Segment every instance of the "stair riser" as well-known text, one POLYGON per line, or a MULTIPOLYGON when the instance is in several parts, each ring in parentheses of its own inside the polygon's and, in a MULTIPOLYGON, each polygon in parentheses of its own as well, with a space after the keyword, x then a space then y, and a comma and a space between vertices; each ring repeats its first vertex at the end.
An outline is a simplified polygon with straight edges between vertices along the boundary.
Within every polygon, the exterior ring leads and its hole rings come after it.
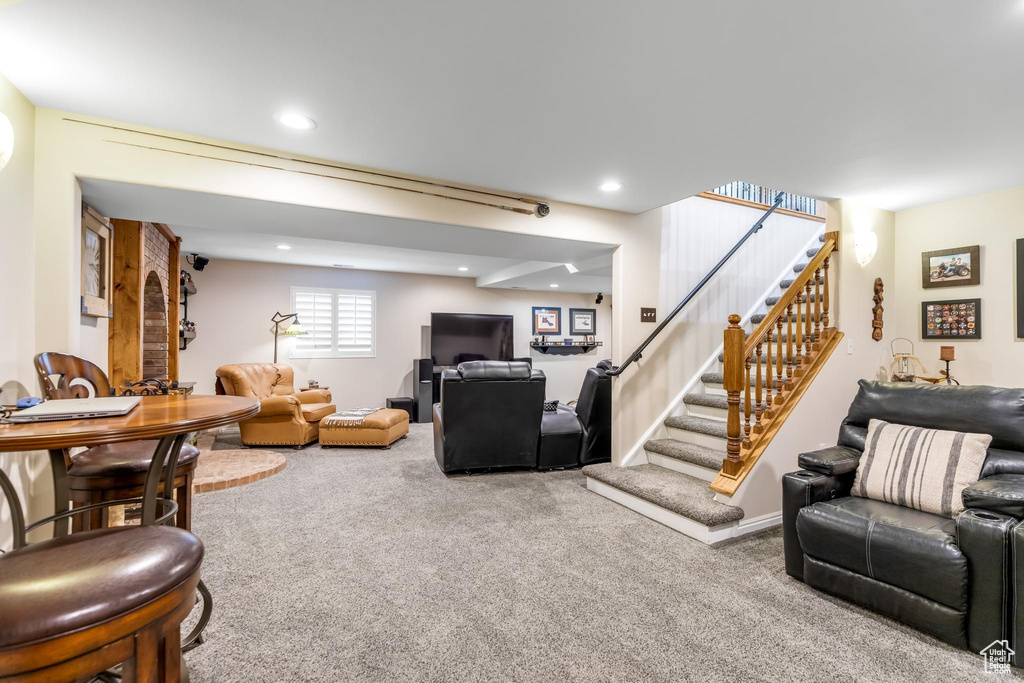
POLYGON ((727 443, 726 439, 708 435, 701 433, 678 429, 670 427, 666 427, 669 437, 684 442, 691 443, 715 449, 725 452, 727 443))
POLYGON ((649 463, 685 474, 711 483, 718 474, 718 470, 712 470, 695 464, 682 461, 649 451, 645 451, 649 463))
POLYGON ((710 383, 705 383, 703 384, 705 391, 705 393, 719 395, 728 395, 722 384, 710 383))
POLYGON ((724 409, 692 404, 686 404, 687 413, 692 416, 706 418, 725 422, 728 417, 728 411, 724 409))

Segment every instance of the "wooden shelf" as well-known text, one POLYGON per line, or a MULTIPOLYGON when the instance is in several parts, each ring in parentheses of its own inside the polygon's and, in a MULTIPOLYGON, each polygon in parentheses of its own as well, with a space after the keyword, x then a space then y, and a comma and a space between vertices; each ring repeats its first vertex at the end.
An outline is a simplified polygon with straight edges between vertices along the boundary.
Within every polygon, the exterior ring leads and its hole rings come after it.
POLYGON ((190 342, 196 338, 196 332, 192 331, 187 331, 179 330, 179 350, 185 350, 189 342, 190 342))
POLYGON ((543 344, 534 342, 530 343, 531 348, 543 354, 552 355, 575 355, 588 353, 598 347, 603 346, 603 342, 582 343, 576 344, 551 343, 543 344))

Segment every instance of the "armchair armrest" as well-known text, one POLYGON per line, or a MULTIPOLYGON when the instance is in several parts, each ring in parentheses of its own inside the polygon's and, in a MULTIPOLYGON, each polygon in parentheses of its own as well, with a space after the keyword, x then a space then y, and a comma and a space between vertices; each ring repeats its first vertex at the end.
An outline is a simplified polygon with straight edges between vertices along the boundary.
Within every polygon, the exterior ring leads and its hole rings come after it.
POLYGON ((839 475, 855 471, 857 467, 862 451, 843 446, 834 446, 816 451, 799 454, 798 463, 802 468, 826 475, 839 475))
POLYGON ((294 396, 298 399, 299 403, 303 404, 324 403, 330 403, 332 396, 329 390, 323 389, 318 389, 314 390, 310 390, 297 392, 294 396))
POLYGON ((783 487, 782 506, 785 568, 788 575, 803 581, 803 553, 796 530, 796 519, 801 509, 818 502, 849 496, 855 476, 852 471, 841 475, 829 475, 807 470, 785 474, 782 483, 783 487))
POLYGON ((956 545, 966 558, 969 578, 968 587, 967 644, 972 651, 979 651, 993 641, 1005 638, 1010 634, 1006 631, 1005 618, 1007 606, 1013 604, 1010 593, 1012 556, 1011 545, 1011 532, 1018 524, 1017 520, 1010 516, 984 510, 966 509, 956 519, 956 545))
POLYGON ((997 474, 985 478, 963 490, 962 497, 965 508, 982 509, 1011 516, 1017 519, 1024 519, 1024 475, 1016 474, 997 474))
POLYGON ((286 396, 274 396, 260 401, 260 411, 257 417, 267 417, 285 415, 301 418, 301 410, 299 400, 293 395, 286 396))

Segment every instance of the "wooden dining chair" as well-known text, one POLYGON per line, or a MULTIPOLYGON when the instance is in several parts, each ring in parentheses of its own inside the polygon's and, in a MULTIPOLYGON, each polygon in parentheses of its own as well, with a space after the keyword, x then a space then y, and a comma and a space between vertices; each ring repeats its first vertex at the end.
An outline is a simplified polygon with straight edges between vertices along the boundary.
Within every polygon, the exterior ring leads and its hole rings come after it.
MULTIPOLYGON (((71 504, 76 508, 103 502, 133 498, 142 495, 145 475, 158 442, 154 439, 94 446, 74 455, 66 454, 71 504)), ((47 399, 102 397, 111 395, 110 383, 105 373, 94 363, 70 354, 47 352, 35 356, 35 364, 42 390, 47 399)), ((191 530, 192 493, 194 473, 198 462, 199 450, 186 443, 181 449, 173 483, 178 509, 175 521, 178 528, 191 530)), ((77 532, 87 529, 105 528, 109 525, 108 506, 92 510, 87 516, 75 515, 72 520, 72 531, 77 532)))

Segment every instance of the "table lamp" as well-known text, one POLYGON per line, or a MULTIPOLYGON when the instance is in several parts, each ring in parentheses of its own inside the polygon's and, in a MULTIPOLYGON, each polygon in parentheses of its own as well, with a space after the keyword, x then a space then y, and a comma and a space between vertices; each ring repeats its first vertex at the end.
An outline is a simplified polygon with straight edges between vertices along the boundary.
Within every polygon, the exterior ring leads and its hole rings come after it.
POLYGON ((946 366, 945 375, 947 384, 952 384, 953 381, 950 375, 950 362, 955 361, 955 348, 952 346, 940 346, 940 361, 945 362, 946 366))
POLYGON ((288 335, 301 335, 308 334, 300 324, 296 313, 283 314, 279 312, 275 312, 274 316, 270 320, 275 323, 274 340, 274 357, 273 362, 277 364, 278 348, 278 337, 280 333, 280 325, 286 321, 292 320, 291 324, 284 330, 283 334, 288 335))

